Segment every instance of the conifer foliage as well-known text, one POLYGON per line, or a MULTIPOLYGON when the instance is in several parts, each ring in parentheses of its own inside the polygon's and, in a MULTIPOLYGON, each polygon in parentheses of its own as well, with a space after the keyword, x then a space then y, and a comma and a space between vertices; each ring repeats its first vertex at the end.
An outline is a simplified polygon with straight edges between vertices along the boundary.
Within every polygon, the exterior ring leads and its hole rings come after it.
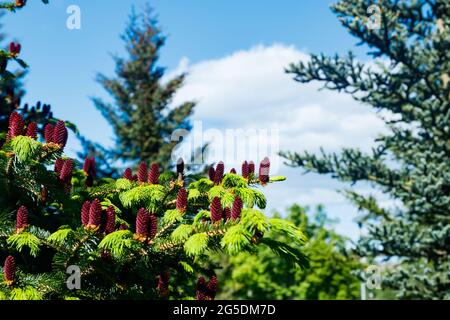
MULTIPOLYGON (((135 168, 126 169, 121 179, 97 178, 96 159, 87 157, 82 164, 63 154, 68 139, 67 122, 61 121, 46 124, 44 130, 36 130, 36 124, 14 111, 9 116, 5 142, 0 149, 0 272, 0 299, 175 299, 188 298, 204 300, 214 299, 220 287, 215 271, 219 266, 212 263, 211 257, 219 252, 228 256, 247 251, 254 252, 257 246, 266 245, 279 254, 302 267, 306 265, 301 249, 305 241, 303 233, 294 225, 288 222, 281 227, 266 217, 262 211, 266 206, 266 200, 259 187, 283 180, 283 177, 270 177, 268 163, 264 162, 264 178, 256 176, 253 171, 243 177, 235 173, 224 174, 225 163, 220 163, 211 179, 199 176, 186 178, 183 160, 178 161, 176 172, 160 170, 168 165, 163 163, 142 163, 135 168), (267 234, 282 233, 288 237, 286 243, 272 241, 267 234), (79 277, 79 286, 74 284, 72 277, 79 277), (81 272, 69 274, 75 268, 81 272)), ((11 52, 1 52, 1 58, 16 60, 21 47, 14 43, 11 52)), ((2 5, 11 10, 25 6, 26 0, 2 5)), ((158 49, 145 42, 129 50, 154 50, 158 49)), ((181 77, 171 84, 177 87, 181 77)))
POLYGON ((369 105, 389 116, 384 119, 390 132, 377 138, 377 145, 371 152, 365 153, 357 149, 345 149, 338 154, 283 153, 290 165, 323 174, 329 174, 342 181, 354 183, 361 181, 368 182, 403 205, 393 210, 380 207, 375 197, 363 195, 349 189, 346 194, 359 208, 367 213, 360 221, 368 228, 368 235, 361 238, 358 249, 361 255, 369 258, 391 260, 393 264, 383 274, 382 286, 394 289, 401 298, 450 299, 450 225, 449 221, 450 205, 450 128, 449 124, 450 106, 450 53, 450 1, 443 0, 394 1, 390 0, 376 1, 380 14, 377 28, 373 28, 366 11, 375 1, 363 0, 354 1, 342 0, 331 7, 349 32, 371 48, 371 55, 375 58, 383 58, 377 66, 361 63, 351 54, 345 57, 337 56, 313 55, 309 62, 290 65, 288 71, 299 83, 322 82, 327 89, 348 93, 356 100, 369 105))

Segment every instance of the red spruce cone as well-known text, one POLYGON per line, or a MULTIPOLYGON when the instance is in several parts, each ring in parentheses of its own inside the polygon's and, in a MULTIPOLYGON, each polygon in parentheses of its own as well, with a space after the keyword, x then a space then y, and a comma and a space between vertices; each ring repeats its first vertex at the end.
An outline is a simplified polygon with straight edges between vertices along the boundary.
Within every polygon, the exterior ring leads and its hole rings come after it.
POLYGON ((248 165, 249 169, 249 173, 252 174, 256 173, 255 172, 255 165, 253 161, 250 161, 248 165))
POLYGON ((58 176, 60 174, 65 162, 65 160, 61 158, 59 158, 55 161, 54 170, 57 174, 58 172, 58 176))
POLYGON ((146 238, 148 237, 149 222, 150 216, 149 212, 146 209, 142 208, 138 210, 136 221, 136 233, 139 237, 146 238))
POLYGON ((218 163, 216 167, 214 179, 214 183, 217 185, 221 183, 223 178, 225 167, 224 168, 224 164, 222 161, 218 163))
POLYGON ((26 207, 25 206, 21 206, 18 210, 17 212, 16 221, 16 232, 19 233, 28 226, 28 211, 26 207))
POLYGON ((124 173, 123 178, 125 179, 129 179, 127 180, 133 181, 133 176, 131 168, 127 168, 124 173))
POLYGON ((74 168, 73 160, 71 159, 67 159, 64 163, 60 172, 60 180, 66 183, 70 183, 71 181, 72 176, 72 172, 74 168))
POLYGON ((205 278, 202 276, 198 279, 196 287, 196 300, 207 300, 206 293, 207 289, 206 282, 205 278))
POLYGON ((232 214, 231 211, 231 209, 227 207, 226 207, 223 212, 223 217, 224 221, 226 221, 230 219, 232 214))
POLYGON ((9 50, 12 55, 16 56, 20 54, 21 50, 21 45, 18 43, 11 42, 9 46, 9 50))
POLYGON ((207 288, 207 296, 211 299, 209 300, 214 300, 215 297, 218 289, 218 283, 217 278, 216 276, 212 276, 206 286, 207 288))
POLYGON ((237 196, 234 201, 232 208, 232 210, 231 217, 232 221, 239 219, 241 215, 241 212, 243 207, 243 203, 240 197, 238 196, 237 196))
POLYGON ((4 278, 7 285, 12 285, 14 281, 16 273, 16 266, 14 258, 12 256, 8 256, 5 261, 4 266, 3 273, 4 271, 4 278))
POLYGON ((36 123, 35 122, 31 122, 28 126, 27 129, 26 136, 30 137, 34 139, 37 139, 38 128, 36 123))
POLYGON ((88 175, 86 181, 86 186, 88 187, 92 187, 96 175, 95 166, 95 158, 91 158, 87 157, 85 160, 83 167, 84 172, 88 175))
POLYGON ((13 112, 10 117, 9 124, 8 138, 11 139, 15 137, 20 136, 24 134, 24 127, 25 125, 22 116, 16 112, 13 112))
POLYGON ((156 163, 152 163, 151 166, 148 178, 148 182, 151 184, 158 184, 158 181, 160 174, 158 166, 156 163))
POLYGON ((209 169, 208 174, 210 180, 213 181, 214 181, 215 175, 215 171, 214 167, 211 166, 209 169))
POLYGON ((211 219, 214 223, 220 221, 222 218, 222 206, 219 198, 217 197, 215 197, 212 202, 211 205, 210 209, 211 215, 211 219))
POLYGON ((102 209, 100 201, 96 198, 92 203, 90 207, 89 214, 89 221, 88 226, 93 229, 100 227, 101 223, 102 213, 102 209))
POLYGON ((151 239, 155 238, 155 237, 157 233, 158 222, 157 218, 154 214, 150 214, 149 217, 148 234, 148 238, 151 239))
POLYGON ((262 161, 259 168, 259 178, 260 182, 264 185, 268 183, 269 181, 270 165, 270 161, 267 157, 262 160, 262 161))
POLYGON ((138 171, 138 180, 141 182, 147 182, 148 172, 147 165, 143 162, 139 164, 138 171))
POLYGON ((65 147, 67 142, 68 136, 68 131, 67 129, 64 121, 60 120, 56 125, 54 129, 53 136, 53 142, 59 145, 63 148, 65 147))
POLYGON ((187 208, 188 196, 187 190, 183 188, 181 189, 180 189, 177 196, 176 207, 179 211, 184 213, 185 212, 187 208))
POLYGON ((91 203, 88 201, 86 201, 83 205, 81 211, 81 221, 83 226, 88 226, 89 222, 90 212, 91 203))
POLYGON ((230 171, 231 174, 237 174, 235 167, 234 169, 233 167, 230 171))
POLYGON ((169 271, 163 271, 159 276, 158 282, 158 286, 157 288, 160 296, 163 297, 167 297, 169 294, 169 287, 170 275, 169 271))
POLYGON ((51 124, 47 124, 44 129, 44 136, 46 143, 50 143, 53 142, 54 126, 51 124))
POLYGON ((242 163, 242 177, 246 179, 250 178, 249 177, 249 166, 247 161, 244 161, 243 165, 242 163))
POLYGON ((115 210, 113 206, 109 206, 106 211, 106 220, 105 233, 108 234, 109 234, 115 231, 116 215, 115 210))

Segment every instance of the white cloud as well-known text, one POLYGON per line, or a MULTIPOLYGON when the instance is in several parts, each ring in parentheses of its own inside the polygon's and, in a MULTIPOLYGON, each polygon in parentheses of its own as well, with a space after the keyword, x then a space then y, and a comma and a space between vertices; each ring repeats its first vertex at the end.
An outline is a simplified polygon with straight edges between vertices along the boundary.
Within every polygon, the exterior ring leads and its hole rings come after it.
MULTIPOLYGON (((361 105, 353 100, 350 96, 326 90, 319 91, 320 83, 299 84, 283 71, 291 62, 307 61, 308 55, 292 46, 276 44, 271 46, 256 46, 248 50, 239 51, 223 58, 205 61, 190 65, 186 57, 181 61, 179 68, 171 74, 188 71, 186 83, 174 98, 174 105, 189 100, 199 101, 193 119, 202 122, 204 127, 223 130, 227 128, 254 129, 264 129, 279 128, 279 140, 281 150, 301 151, 306 150, 313 152, 322 146, 328 151, 337 151, 343 147, 357 147, 367 150, 373 146, 374 138, 384 130, 384 124, 370 107, 361 105)), ((339 206, 339 211, 354 215, 356 210, 334 191, 340 186, 329 178, 321 177, 320 184, 316 184, 317 176, 305 175, 295 175, 295 179, 288 175, 288 181, 269 188, 268 192, 270 207, 280 209, 296 201, 302 204, 315 205, 323 202, 331 212, 334 207, 339 206)), ((279 174, 291 174, 300 170, 282 168, 279 174)), ((354 230, 348 233, 356 234, 354 230)))

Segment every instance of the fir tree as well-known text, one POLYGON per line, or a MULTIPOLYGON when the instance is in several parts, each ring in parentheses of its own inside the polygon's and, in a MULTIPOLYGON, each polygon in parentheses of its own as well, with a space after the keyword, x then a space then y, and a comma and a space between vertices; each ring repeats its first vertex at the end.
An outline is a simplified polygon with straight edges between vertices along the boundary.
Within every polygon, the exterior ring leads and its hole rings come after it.
POLYGON ((125 58, 115 57, 116 67, 116 77, 110 77, 100 74, 97 80, 111 96, 114 100, 110 103, 97 98, 93 98, 93 103, 113 128, 115 143, 114 148, 106 149, 86 139, 82 139, 85 149, 83 157, 88 154, 95 155, 99 161, 99 169, 105 175, 113 175, 118 173, 116 165, 107 159, 118 160, 134 165, 141 161, 162 163, 165 169, 171 167, 171 152, 176 143, 171 140, 171 135, 175 129, 192 129, 188 119, 192 113, 195 105, 192 101, 181 105, 172 107, 171 102, 176 92, 182 85, 186 74, 179 75, 167 81, 163 80, 165 69, 157 65, 160 52, 165 43, 166 38, 161 31, 151 9, 147 6, 140 14, 133 12, 130 16, 128 25, 122 38, 126 45, 126 50, 129 55, 125 58))
POLYGON ((450 226, 449 222, 450 194, 450 128, 449 124, 450 106, 449 100, 450 42, 450 2, 443 0, 393 1, 341 0, 331 8, 349 32, 371 48, 370 55, 375 58, 383 58, 383 62, 374 67, 360 62, 353 55, 329 57, 322 55, 312 55, 310 62, 291 65, 288 70, 299 83, 322 82, 327 89, 349 93, 354 99, 381 111, 391 112, 392 116, 384 119, 390 131, 377 139, 377 145, 369 154, 356 149, 345 149, 336 154, 283 153, 290 165, 302 167, 306 170, 331 175, 335 178, 347 182, 367 181, 393 199, 400 200, 403 206, 394 210, 381 208, 373 196, 365 196, 349 189, 345 193, 359 208, 367 213, 361 221, 366 226, 368 234, 360 239, 358 249, 362 256, 392 260, 395 266, 384 272, 382 286, 395 289, 400 298, 450 299, 450 226), (371 28, 379 21, 369 21, 368 7, 373 4, 379 5, 380 13, 379 28, 371 28))
MULTIPOLYGON (((130 167, 125 171, 123 179, 96 178, 96 162, 90 157, 81 165, 63 154, 68 137, 67 124, 63 121, 46 125, 43 132, 37 132, 36 126, 17 112, 13 112, 8 119, 8 131, 3 134, 7 139, 0 149, 0 272, 0 299, 165 299, 196 298, 200 300, 213 300, 220 289, 220 280, 215 273, 220 266, 213 264, 211 256, 219 252, 230 256, 244 251, 253 252, 260 246, 266 245, 283 257, 303 267, 306 259, 300 249, 305 244, 305 236, 298 227, 286 221, 274 223, 260 211, 266 207, 266 198, 258 188, 285 179, 270 176, 270 163, 264 160, 259 171, 264 171, 263 178, 255 175, 244 177, 233 173, 223 174, 223 162, 215 170, 220 173, 211 179, 192 176, 186 180, 183 164, 179 162, 175 172, 163 171, 157 163, 141 165, 133 171, 130 167), (80 270, 80 288, 70 286, 67 272, 80 270), (285 242, 275 241, 270 237, 282 233, 287 237, 285 242), (234 211, 233 220, 230 214, 221 213, 234 211)), ((14 48, 8 53, 1 50, 1 56, 11 60, 17 59, 14 48)))

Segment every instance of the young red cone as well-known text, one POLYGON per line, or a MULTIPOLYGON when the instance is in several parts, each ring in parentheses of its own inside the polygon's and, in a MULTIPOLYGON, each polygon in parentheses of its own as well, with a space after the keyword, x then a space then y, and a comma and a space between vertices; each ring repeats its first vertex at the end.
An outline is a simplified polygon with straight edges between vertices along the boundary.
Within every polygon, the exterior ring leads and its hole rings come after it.
POLYGON ((147 239, 148 235, 149 223, 150 215, 149 213, 146 209, 142 208, 138 210, 136 221, 136 235, 142 240, 143 240, 147 239))
POLYGON ((151 239, 155 238, 157 231, 158 222, 157 218, 154 214, 150 214, 149 217, 148 234, 148 238, 151 239))
POLYGON ((51 124, 47 124, 44 129, 44 136, 46 143, 51 143, 53 142, 54 126, 51 124))
POLYGON ((53 136, 53 142, 61 146, 63 149, 66 145, 68 137, 68 131, 67 129, 64 121, 60 120, 56 125, 54 129, 53 136))
POLYGON ((249 166, 247 161, 244 161, 243 165, 242 163, 242 177, 246 179, 250 178, 249 177, 249 166))
POLYGON ((214 181, 215 175, 215 171, 214 167, 211 166, 209 169, 208 174, 210 180, 213 181, 214 181))
POLYGON ((85 160, 83 167, 83 171, 87 174, 86 182, 86 186, 88 187, 92 187, 96 175, 95 164, 95 158, 91 158, 87 157, 85 160))
POLYGON ((206 281, 204 277, 202 276, 198 278, 198 279, 196 287, 196 300, 207 300, 206 292, 207 290, 206 281))
POLYGON ((170 275, 169 271, 163 271, 165 272, 161 272, 158 278, 158 285, 157 289, 161 297, 167 297, 169 294, 169 287, 170 275))
POLYGON ((139 164, 138 171, 138 181, 143 182, 147 182, 148 172, 147 165, 143 162, 139 164))
POLYGON ((218 163, 216 167, 214 179, 214 183, 217 185, 221 183, 223 178, 225 167, 224 168, 224 164, 222 161, 218 163))
POLYGON ((237 174, 237 172, 235 168, 232 168, 230 171, 231 174, 237 174))
POLYGON ((82 225, 86 227, 89 223, 90 211, 91 203, 88 201, 86 201, 83 205, 81 211, 81 219, 82 225))
POLYGON ((16 272, 16 266, 14 258, 12 256, 8 256, 5 261, 3 270, 4 276, 5 281, 8 286, 10 286, 14 283, 16 272))
POLYGON ((92 203, 90 207, 89 214, 89 220, 88 227, 92 229, 97 229, 101 224, 102 213, 102 209, 100 201, 96 198, 92 203))
POLYGON ((232 213, 230 208, 226 207, 223 212, 223 220, 226 221, 230 219, 231 219, 231 217, 232 213))
POLYGON ((218 281, 216 276, 212 276, 208 282, 206 286, 207 288, 207 296, 208 296, 210 300, 214 300, 218 289, 218 281))
POLYGON ((222 218, 222 206, 219 198, 217 197, 215 197, 212 202, 210 207, 211 219, 211 220, 215 223, 221 220, 222 218))
POLYGON ((185 212, 187 208, 188 196, 187 190, 183 188, 181 189, 180 189, 177 196, 176 207, 179 211, 184 213, 185 212))
POLYGON ((21 44, 17 43, 11 42, 9 46, 9 50, 12 55, 14 56, 18 56, 20 54, 21 50, 21 44))
POLYGON ((24 134, 24 127, 25 125, 22 116, 16 112, 13 112, 10 117, 9 122, 9 130, 7 135, 9 139, 11 139, 15 137, 20 136, 24 134))
POLYGON ((109 206, 106 211, 106 218, 105 233, 108 234, 109 234, 115 231, 116 215, 115 210, 113 206, 109 206))
POLYGON ((268 183, 269 181, 270 165, 270 161, 267 157, 262 160, 262 161, 259 168, 259 179, 261 183, 262 184, 264 185, 268 183))
POLYGON ((65 183, 69 184, 71 181, 72 176, 72 172, 74 168, 74 164, 72 159, 67 159, 64 163, 61 169, 60 174, 60 180, 65 183))
POLYGON ((28 211, 26 207, 25 206, 21 206, 18 210, 17 212, 16 221, 16 232, 19 233, 23 231, 28 225, 28 211))
POLYGON ((58 172, 58 176, 60 174, 63 167, 65 163, 65 160, 61 158, 59 158, 55 161, 54 170, 57 174, 58 172))
POLYGON ((158 184, 158 181, 160 174, 158 166, 156 163, 152 163, 151 166, 148 178, 148 182, 151 184, 158 184))
POLYGON ((232 208, 231 219, 232 221, 236 220, 240 218, 242 209, 243 207, 243 203, 240 197, 238 195, 234 200, 232 208))
POLYGON ((127 168, 124 173, 123 178, 125 179, 129 179, 127 180, 133 181, 133 176, 131 168, 127 168))
POLYGON ((255 165, 253 161, 250 161, 248 165, 249 171, 250 174, 254 174, 255 172, 255 165))
POLYGON ((37 139, 38 128, 36 123, 35 122, 31 122, 27 127, 26 136, 31 137, 33 139, 37 139))

